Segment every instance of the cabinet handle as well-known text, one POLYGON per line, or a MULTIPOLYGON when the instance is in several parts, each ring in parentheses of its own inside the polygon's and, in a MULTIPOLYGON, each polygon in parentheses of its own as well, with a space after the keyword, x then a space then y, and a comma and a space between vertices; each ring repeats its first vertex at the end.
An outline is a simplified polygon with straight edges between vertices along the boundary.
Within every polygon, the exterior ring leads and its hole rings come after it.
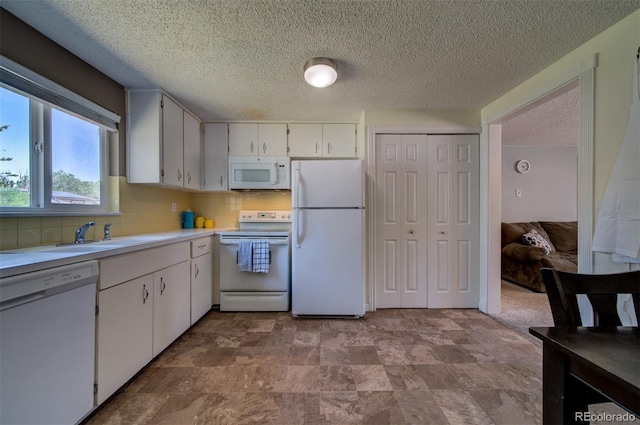
POLYGON ((147 298, 148 300, 149 292, 146 287, 146 284, 144 284, 143 287, 143 304, 146 304, 147 298))
POLYGON ((331 153, 332 147, 331 143, 327 143, 327 153, 331 153))
POLYGON ((192 179, 191 176, 190 172, 188 172, 187 175, 187 180, 188 184, 190 184, 192 179))
POLYGON ((223 176, 221 176, 220 179, 220 185, 222 188, 223 184, 223 176))
POLYGON ((180 169, 178 169, 178 180, 181 181, 182 177, 182 173, 180 169))
POLYGON ((254 144, 252 141, 250 145, 251 153, 255 152, 254 151, 254 144))
POLYGON ((195 264, 195 276, 193 277, 197 278, 199 274, 199 269, 197 264, 195 264))
POLYGON ((318 154, 318 144, 316 141, 315 146, 315 153, 318 154))
POLYGON ((206 244, 201 244, 203 245, 198 245, 198 248, 201 249, 205 248, 206 246, 206 244))
POLYGON ((160 295, 163 295, 164 290, 165 292, 166 286, 166 285, 162 277, 161 279, 161 286, 160 295))
POLYGON ((266 153, 266 149, 267 149, 266 145, 267 144, 263 142, 263 153, 266 153))

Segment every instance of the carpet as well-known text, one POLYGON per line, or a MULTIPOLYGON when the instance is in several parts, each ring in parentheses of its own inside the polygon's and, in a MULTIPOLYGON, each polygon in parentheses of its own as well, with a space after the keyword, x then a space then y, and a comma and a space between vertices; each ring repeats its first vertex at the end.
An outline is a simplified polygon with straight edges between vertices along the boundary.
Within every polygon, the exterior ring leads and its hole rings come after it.
POLYGON ((529 327, 536 327, 553 326, 553 320, 546 293, 538 293, 506 281, 502 280, 501 285, 501 290, 502 312, 491 316, 516 332, 539 345, 541 345, 541 341, 528 332, 529 327))

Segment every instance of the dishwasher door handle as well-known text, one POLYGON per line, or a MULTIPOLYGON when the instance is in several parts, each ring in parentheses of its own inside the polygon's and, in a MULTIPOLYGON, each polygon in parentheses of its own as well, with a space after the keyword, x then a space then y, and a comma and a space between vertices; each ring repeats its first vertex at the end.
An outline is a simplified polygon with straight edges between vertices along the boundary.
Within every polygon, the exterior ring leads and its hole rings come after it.
POLYGON ((47 295, 45 290, 29 294, 16 298, 5 301, 0 302, 0 311, 3 311, 7 309, 12 308, 17 306, 43 298, 47 295))

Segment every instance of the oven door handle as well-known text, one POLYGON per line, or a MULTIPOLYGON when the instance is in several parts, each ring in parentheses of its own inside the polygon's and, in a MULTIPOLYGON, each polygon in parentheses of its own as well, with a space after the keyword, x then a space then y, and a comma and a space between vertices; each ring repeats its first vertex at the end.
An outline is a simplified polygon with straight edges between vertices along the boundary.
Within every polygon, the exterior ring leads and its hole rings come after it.
MULTIPOLYGON (((287 237, 281 237, 283 238, 273 239, 269 239, 270 246, 271 245, 288 245, 289 243, 289 238, 287 237)), ((220 240, 220 244, 223 245, 238 245, 239 241, 238 239, 225 239, 221 238, 220 240)))
MULTIPOLYGON (((269 265, 273 264, 272 263, 272 254, 271 250, 268 251, 268 255, 269 265)), ((236 253, 236 264, 239 264, 239 250, 237 250, 236 253)))

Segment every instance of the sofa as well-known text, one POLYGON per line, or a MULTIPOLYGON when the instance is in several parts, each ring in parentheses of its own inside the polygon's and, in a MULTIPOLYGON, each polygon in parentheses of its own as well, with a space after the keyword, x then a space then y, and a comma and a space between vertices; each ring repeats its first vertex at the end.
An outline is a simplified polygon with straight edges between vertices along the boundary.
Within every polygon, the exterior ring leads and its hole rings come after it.
POLYGON ((541 221, 536 222, 502 223, 501 246, 501 275, 503 279, 538 292, 546 292, 539 268, 548 267, 568 272, 577 273, 577 222, 565 222, 541 221))

